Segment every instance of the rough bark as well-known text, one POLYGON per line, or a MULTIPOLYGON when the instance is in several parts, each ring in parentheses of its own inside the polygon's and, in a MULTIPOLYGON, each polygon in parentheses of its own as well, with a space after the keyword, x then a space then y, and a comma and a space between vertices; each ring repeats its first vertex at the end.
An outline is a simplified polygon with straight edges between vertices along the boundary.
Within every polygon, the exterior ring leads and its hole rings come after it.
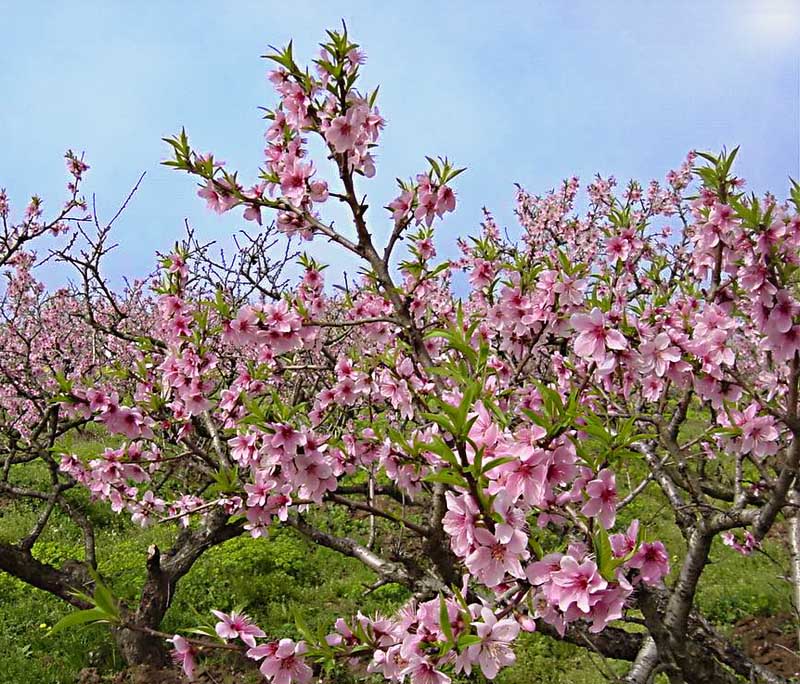
POLYGON ((662 618, 667 613, 672 593, 666 589, 657 590, 640 588, 636 603, 642 608, 652 638, 644 641, 627 679, 631 684, 645 684, 655 671, 665 672, 671 681, 682 682, 689 684, 737 684, 743 680, 755 684, 788 684, 788 680, 775 674, 751 660, 727 638, 715 630, 699 612, 691 609, 686 618, 686 629, 681 650, 674 649, 672 639, 662 618))
POLYGON ((562 637, 554 626, 537 619, 537 632, 552 638, 565 641, 584 648, 588 648, 601 654, 607 658, 629 661, 634 661, 645 639, 645 634, 629 632, 621 628, 609 627, 596 635, 588 631, 588 625, 578 622, 570 624, 562 637))
POLYGON ((451 550, 448 538, 444 531, 442 522, 446 511, 445 486, 438 482, 433 489, 431 512, 429 519, 429 532, 423 548, 428 558, 432 563, 443 583, 449 586, 458 586, 462 580, 458 569, 459 565, 458 560, 451 550))
POLYGON ((168 650, 162 639, 133 629, 114 627, 112 632, 116 644, 127 666, 146 666, 156 669, 169 667, 171 661, 168 650))
MULTIPOLYGON (((152 667, 164 667, 170 664, 169 653, 163 640, 139 629, 143 628, 158 629, 171 603, 178 581, 188 572, 199 557, 208 549, 240 534, 243 524, 227 524, 227 515, 220 511, 208 516, 206 524, 198 530, 182 532, 168 551, 163 554, 154 546, 149 549, 147 563, 147 576, 135 608, 124 605, 120 606, 121 617, 129 627, 113 627, 112 632, 121 654, 128 665, 146 665, 152 667)), ((92 606, 73 595, 74 590, 91 594, 93 581, 85 564, 75 560, 65 562, 60 569, 35 559, 28 549, 0 541, 0 569, 30 585, 60 598, 76 608, 85 609, 92 606)))
POLYGON ((54 595, 60 598, 76 608, 84 609, 90 606, 71 593, 75 591, 86 591, 91 581, 90 577, 83 564, 78 561, 67 561, 61 569, 35 559, 29 551, 12 544, 0 542, 0 569, 30 585, 54 595))
MULTIPOLYGON (((800 616, 800 513, 795 513, 795 515, 787 521, 789 529, 788 531, 790 554, 790 578, 792 585, 793 608, 796 616, 800 616)), ((800 649, 800 626, 798 626, 798 646, 800 649)), ((795 504, 800 500, 800 494, 795 493, 795 504)))
POLYGON ((158 629, 170 605, 179 581, 191 568, 200 556, 208 549, 241 534, 242 524, 227 524, 228 515, 220 510, 209 515, 203 527, 194 531, 184 530, 169 549, 164 554, 154 545, 149 548, 146 564, 147 576, 135 611, 128 610, 125 618, 135 629, 115 629, 116 640, 122 654, 128 664, 140 664, 156 667, 167 667, 171 661, 164 640, 138 628, 158 629))

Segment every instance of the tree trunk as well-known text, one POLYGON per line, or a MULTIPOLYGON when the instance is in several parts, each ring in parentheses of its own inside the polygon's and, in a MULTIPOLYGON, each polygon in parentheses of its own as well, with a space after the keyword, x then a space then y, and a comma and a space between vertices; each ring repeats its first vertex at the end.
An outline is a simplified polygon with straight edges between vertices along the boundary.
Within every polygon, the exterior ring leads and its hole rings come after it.
MULTIPOLYGON (((800 649, 800 513, 795 513, 795 515, 787 521, 789 528, 790 556, 790 577, 792 584, 792 588, 793 606, 796 620, 798 620, 798 646, 800 649)), ((794 498, 800 498, 800 495, 794 498)))
POLYGON ((125 628, 114 628, 112 631, 115 642, 127 666, 135 666, 140 665, 155 669, 170 667, 171 661, 168 650, 163 639, 143 632, 125 628))
MULTIPOLYGON (((93 580, 83 563, 74 560, 66 561, 60 569, 37 560, 26 550, 8 543, 0 543, 0 569, 30 585, 59 597, 78 609, 88 609, 91 605, 71 594, 77 590, 91 595, 93 580)), ((162 640, 147 634, 126 629, 114 628, 112 632, 123 659, 129 665, 149 665, 161 667, 169 664, 170 658, 162 640)))

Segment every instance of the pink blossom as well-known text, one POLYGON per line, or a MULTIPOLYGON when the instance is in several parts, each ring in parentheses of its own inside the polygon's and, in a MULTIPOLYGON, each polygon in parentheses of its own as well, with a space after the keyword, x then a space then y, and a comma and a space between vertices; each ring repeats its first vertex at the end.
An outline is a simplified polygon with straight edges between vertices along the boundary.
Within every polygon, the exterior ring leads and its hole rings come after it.
POLYGON ((795 315, 800 311, 800 307, 791 295, 785 290, 780 290, 775 297, 775 304, 769 314, 765 329, 766 334, 775 333, 786 333, 792 328, 795 315))
POLYGON ((500 542, 493 534, 484 528, 476 528, 475 533, 476 549, 466 557, 465 563, 470 572, 475 575, 485 584, 490 587, 494 587, 502 582, 507 574, 517 578, 524 578, 525 574, 520 561, 529 558, 529 553, 527 549, 527 537, 522 531, 516 530, 512 533, 511 538, 505 543, 500 542))
POLYGON ((262 471, 257 471, 254 484, 247 484, 243 487, 248 494, 246 504, 249 507, 266 506, 270 495, 277 486, 277 481, 262 471))
POLYGON ((252 648, 256 645, 255 638, 267 636, 259 627, 252 623, 251 619, 247 615, 234 611, 228 615, 216 610, 210 611, 220 620, 215 627, 216 632, 222 639, 231 639, 240 638, 244 643, 252 648))
POLYGON ((517 457, 514 460, 498 469, 503 472, 503 477, 495 484, 490 484, 490 491, 506 490, 515 500, 521 497, 527 505, 538 505, 542 498, 547 471, 546 465, 549 454, 543 450, 524 445, 513 444, 503 449, 503 456, 506 452, 517 457))
POLYGON ((303 453, 296 454, 291 464, 292 476, 292 482, 298 489, 298 493, 302 498, 321 503, 324 495, 328 491, 333 491, 338 486, 331 467, 321 453, 305 449, 303 453))
POLYGON ((409 664, 401 673, 410 676, 410 681, 416 684, 450 684, 451 680, 447 675, 436 669, 429 661, 422 659, 417 659, 409 664))
POLYGON ((337 117, 331 121, 330 125, 325 132, 326 141, 334 148, 337 153, 345 153, 354 148, 359 131, 359 126, 361 122, 361 114, 359 108, 351 108, 346 115, 337 117))
POLYGON ((220 214, 225 212, 232 208, 235 204, 236 200, 234 196, 224 191, 215 180, 208 180, 205 186, 200 189, 197 194, 202 198, 206 200, 208 208, 220 214))
POLYGON ((422 260, 427 261, 436 255, 436 251, 431 239, 426 238, 416 242, 415 246, 422 260))
POLYGON ((614 473, 608 469, 604 469, 598 473, 597 478, 587 483, 585 490, 590 499, 580 511, 585 515, 591 517, 596 517, 606 530, 613 527, 616 516, 617 494, 614 473))
POLYGON ((787 361, 793 358, 800 349, 800 325, 794 325, 784 332, 771 328, 767 332, 767 345, 770 350, 778 361, 787 361))
POLYGON ((313 163, 303 163, 299 159, 293 158, 282 171, 280 175, 280 181, 281 193, 294 202, 300 204, 307 191, 307 181, 314 173, 313 163))
POLYGON ((196 657, 196 650, 183 636, 176 635, 167 641, 173 642, 174 648, 172 653, 172 657, 175 663, 180 665, 189 681, 193 681, 196 664, 195 655, 196 657))
POLYGON ((245 220, 252 221, 256 222, 259 226, 262 225, 261 207, 257 202, 248 203, 244 211, 243 216, 245 220))
POLYGON ((495 274, 495 266, 490 262, 484 259, 475 259, 470 277, 470 282, 473 287, 478 288, 484 287, 490 284, 495 274))
POLYGON ((456 199, 454 191, 448 186, 442 184, 437 191, 436 196, 436 213, 441 218, 445 213, 455 211, 456 205, 456 199))
POLYGON ((400 195, 389 203, 387 207, 392 213, 392 217, 395 223, 399 223, 406 216, 410 209, 413 198, 413 193, 409 191, 403 191, 400 195))
POLYGON ((625 533, 618 533, 610 536, 610 542, 614 556, 618 558, 622 558, 633 552, 636 548, 639 531, 639 520, 633 520, 625 533))
POLYGON ((275 684, 290 684, 294 682, 298 684, 306 684, 311 681, 313 674, 312 670, 304 661, 303 655, 307 652, 306 644, 302 641, 295 643, 292 639, 284 638, 279 641, 250 648, 247 652, 248 657, 258 660, 264 659, 259 669, 264 676, 275 684))
POLYGON ((679 361, 681 357, 680 349, 672 345, 670 338, 666 333, 661 332, 652 339, 647 341, 640 345, 639 352, 643 371, 648 372, 653 371, 658 378, 664 377, 669 368, 670 364, 679 361))
POLYGON ((469 646, 466 650, 465 655, 461 662, 461 667, 467 674, 471 674, 472 668, 472 663, 478 663, 485 677, 489 679, 494 679, 502 668, 512 665, 515 661, 515 655, 510 646, 519 633, 520 627, 516 620, 506 618, 499 621, 495 614, 488 607, 482 607, 481 612, 482 622, 474 623, 477 634, 481 639, 480 643, 469 646))
POLYGON ((575 354, 584 358, 588 358, 600 363, 605 360, 607 350, 622 350, 628 348, 627 340, 618 330, 610 329, 606 315, 599 308, 594 307, 590 314, 575 314, 571 317, 570 321, 574 329, 580 333, 574 343, 575 354))
POLYGON ((309 197, 313 202, 322 203, 328 200, 329 192, 327 181, 322 180, 315 180, 309 182, 309 197))
POLYGON ((604 630, 609 623, 622 618, 625 602, 632 592, 634 588, 621 576, 617 584, 610 585, 604 590, 596 595, 597 601, 593 604, 589 618, 593 621, 588 631, 598 633, 604 630))
POLYGON ((560 610, 565 611, 574 604, 582 613, 589 613, 590 609, 599 598, 596 594, 606 588, 608 583, 599 573, 596 564, 588 559, 579 564, 571 555, 566 555, 561 558, 559 571, 552 575, 553 591, 553 596, 560 610))
POLYGON ((754 456, 762 457, 776 453, 779 446, 777 442, 779 435, 774 417, 767 415, 758 415, 759 406, 753 402, 742 414, 740 418, 742 431, 741 452, 746 453, 752 452, 754 456))
POLYGON ((402 656, 401 649, 401 645, 395 645, 384 650, 378 649, 374 651, 372 660, 368 666, 367 671, 371 673, 380 672, 388 681, 402 681, 405 676, 404 671, 409 665, 409 661, 402 656))
POLYGON ((469 495, 465 494, 458 496, 452 492, 448 491, 445 493, 447 509, 442 521, 443 530, 451 537, 450 541, 454 552, 460 556, 465 556, 471 550, 475 536, 475 527, 479 517, 479 510, 473 499, 469 495))
POLYGON ((641 577, 647 584, 654 585, 658 584, 665 575, 669 574, 669 557, 665 547, 659 540, 654 542, 643 542, 633 557, 627 564, 628 567, 638 569, 641 577))
POLYGON ((734 211, 732 207, 726 204, 716 203, 709 217, 709 222, 723 230, 728 230, 736 224, 736 221, 734 211))
POLYGON ((536 586, 549 583, 553 574, 559 572, 561 568, 560 564, 564 554, 556 553, 551 553, 546 555, 540 560, 529 563, 526 567, 526 576, 531 583, 536 586))
POLYGON ((414 217, 418 224, 424 221, 427 226, 431 226, 436 215, 437 215, 438 203, 437 195, 433 190, 423 191, 420 188, 418 199, 418 204, 414 213, 414 217))
POLYGON ((626 261, 630 255, 630 243, 619 236, 614 236, 606 242, 606 250, 612 262, 622 261, 626 261))
POLYGON ((656 376, 652 375, 644 379, 642 383, 642 394, 645 399, 652 402, 658 401, 662 394, 664 389, 664 382, 656 376))
POLYGON ((751 532, 745 530, 744 537, 744 543, 739 542, 733 532, 727 531, 722 533, 721 537, 724 544, 732 548, 739 553, 745 556, 751 555, 754 549, 758 548, 759 543, 751 532))

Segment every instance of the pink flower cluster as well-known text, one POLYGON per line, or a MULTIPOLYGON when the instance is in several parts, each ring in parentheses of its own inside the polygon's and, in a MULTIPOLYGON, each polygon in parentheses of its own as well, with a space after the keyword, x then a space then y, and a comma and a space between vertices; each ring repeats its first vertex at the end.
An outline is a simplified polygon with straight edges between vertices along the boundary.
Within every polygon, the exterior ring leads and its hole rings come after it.
MULTIPOLYGON (((405 190, 387 206, 396 225, 411 219, 412 214, 417 224, 424 224, 430 228, 436 218, 442 218, 446 213, 455 211, 456 205, 456 199, 454 191, 447 184, 434 185, 429 174, 418 174, 416 180, 416 188, 409 190, 405 190)), ((424 248, 423 255, 426 261, 433 253, 428 251, 428 256, 424 256, 424 248)))
MULTIPOLYGON (((255 624, 247 615, 234 611, 228 614, 213 609, 212 613, 219 619, 215 626, 215 633, 225 642, 240 640, 248 649, 246 653, 249 658, 262 661, 259 669, 265 677, 274 684, 308 684, 311 680, 313 672, 305 662, 303 657, 307 650, 304 642, 295 642, 290 639, 283 639, 279 641, 257 644, 256 640, 266 637, 265 632, 255 624)), ((193 680, 198 649, 179 634, 170 639, 174 646, 173 659, 182 666, 184 672, 189 680, 193 680)))
MULTIPOLYGON (((182 518, 211 509, 246 518, 245 529, 258 538, 279 520, 301 527, 299 513, 327 503, 344 505, 405 526, 411 535, 441 543, 437 519, 405 510, 441 496, 435 509, 451 551, 449 571, 466 572, 462 590, 405 606, 391 617, 359 615, 349 624, 340 619, 323 645, 283 639, 259 644, 266 635, 246 615, 217 612, 216 634, 225 641, 240 641, 271 682, 306 684, 313 676, 309 662, 330 655, 392 681, 448 684, 450 671, 492 677, 515 660, 511 642, 538 619, 563 632, 578 620, 597 633, 624 616, 638 586, 660 584, 670 569, 668 551, 632 523, 625 532, 615 531, 625 499, 637 494, 611 467, 635 454, 685 449, 689 469, 709 458, 734 458, 762 476, 751 491, 770 489, 775 454, 790 444, 792 427, 782 406, 796 396, 800 311, 795 272, 800 263, 800 220, 788 202, 746 200, 735 177, 708 183, 689 199, 682 195, 693 178, 694 154, 663 181, 617 187, 616 179, 597 176, 588 186, 588 212, 577 215, 577 178, 540 197, 518 192, 516 211, 523 231, 519 244, 507 238, 487 211, 479 237, 459 241, 460 259, 437 265, 434 224, 457 206, 450 182, 458 172, 445 160, 405 183, 387 208, 395 223, 382 256, 374 244, 354 175, 374 176, 374 154, 384 123, 372 96, 354 88, 363 55, 341 35, 332 33, 311 75, 295 66, 290 49, 273 56, 282 67, 269 75, 281 99, 270 119, 261 181, 247 190, 212 157, 179 151, 177 165, 204 179, 200 193, 217 212, 243 205, 246 219, 261 222, 263 208, 274 210, 278 228, 290 235, 321 236, 367 260, 364 277, 326 293, 321 265, 303 255, 303 278, 291 288, 239 298, 217 287, 215 303, 191 278, 187 254, 173 253, 164 261, 152 342, 137 355, 133 391, 73 390, 64 404, 132 439, 180 444, 204 484, 225 484, 223 496, 208 502, 189 492, 164 502, 145 486, 163 461, 134 443, 89 462, 64 456, 62 471, 143 524, 165 511, 182 518), (316 212, 332 196, 351 211, 355 235, 341 232, 316 212), (331 189, 310 157, 308 135, 320 138, 342 187, 331 189), (688 439, 682 429, 694 414, 708 417, 708 429, 688 439), (340 481, 357 474, 351 492, 365 500, 345 500, 340 481), (391 249, 405 239, 409 259, 395 263, 391 249), (460 270, 470 286, 456 297, 460 270)), ((176 655, 190 677, 194 671, 195 646, 175 636, 176 655)), ((759 543, 753 533, 728 533, 722 541, 747 554, 759 543)), ((32 291, 25 262, 15 286, 32 291)), ((733 493, 752 514, 758 501, 733 493)), ((28 211, 28 221, 39 220, 39 201, 28 211)), ((358 551, 375 567, 373 548, 358 551)))
POLYGON ((451 667, 460 673, 470 674, 477 666, 487 678, 495 678, 502 668, 512 665, 516 660, 511 645, 520 632, 521 622, 531 629, 523 615, 499 617, 486 605, 475 603, 467 605, 452 598, 440 598, 418 603, 412 602, 403 607, 391 618, 378 615, 371 618, 359 613, 352 628, 343 620, 337 620, 335 633, 328 635, 325 641, 346 659, 359 647, 368 646, 371 654, 366 673, 380 674, 390 682, 420 681, 432 684, 448 684, 452 679, 443 671, 451 667), (465 636, 469 636, 469 645, 443 655, 437 654, 438 646, 449 641, 456 641, 465 636), (447 616, 449 635, 440 621, 443 607, 447 616))
POLYGON ((284 299, 278 303, 259 305, 247 305, 241 308, 235 319, 225 323, 223 334, 224 339, 237 346, 254 345, 260 349, 259 361, 270 361, 275 356, 296 349, 315 336, 315 330, 311 327, 303 327, 302 318, 284 299))
POLYGON ((637 542, 638 522, 634 521, 627 532, 611 535, 610 542, 618 566, 612 581, 601 575, 596 562, 587 556, 585 547, 581 544, 572 544, 566 554, 554 553, 530 564, 526 570, 530 583, 538 588, 534 598, 535 616, 552 624, 563 634, 567 624, 577 619, 591 620, 590 632, 600 632, 611 622, 620 618, 627 600, 633 592, 633 585, 638 579, 650 585, 657 585, 669 571, 669 559, 665 548, 661 542, 637 542), (636 575, 632 583, 624 574, 625 570, 636 575))
POLYGON ((153 471, 158 467, 161 455, 156 447, 139 442, 131 442, 117 449, 106 448, 100 456, 89 460, 86 465, 77 455, 64 454, 59 465, 61 471, 88 489, 94 499, 110 502, 111 510, 117 513, 126 510, 130 513, 134 522, 144 527, 165 511, 166 502, 149 489, 140 496, 138 485, 149 482, 153 471))
POLYGON ((728 531, 721 534, 722 543, 733 549, 742 555, 747 556, 751 555, 753 551, 759 548, 760 544, 750 531, 745 531, 743 537, 743 542, 740 542, 737 537, 733 532, 728 531))
POLYGON ((326 492, 336 490, 338 477, 344 472, 339 450, 329 449, 325 439, 309 430, 299 431, 287 424, 272 424, 269 432, 252 427, 229 440, 231 458, 241 467, 249 470, 252 481, 244 486, 246 497, 243 503, 248 521, 246 527, 254 538, 263 535, 275 517, 285 522, 294 495, 302 502, 321 503, 326 492))
POLYGON ((154 422, 151 417, 145 415, 139 407, 129 407, 120 404, 118 393, 92 389, 84 390, 80 388, 75 388, 69 404, 69 409, 77 415, 87 416, 94 415, 96 421, 103 424, 111 433, 123 435, 129 439, 145 438, 150 439, 154 437, 154 422))
POLYGON ((334 99, 328 98, 327 107, 323 110, 327 116, 323 120, 323 130, 326 141, 336 153, 344 156, 350 168, 360 171, 367 177, 372 177, 376 174, 374 160, 369 150, 371 146, 377 142, 381 130, 385 124, 376 107, 371 108, 365 100, 354 98, 349 102, 345 113, 333 117, 332 112, 336 112, 334 99))

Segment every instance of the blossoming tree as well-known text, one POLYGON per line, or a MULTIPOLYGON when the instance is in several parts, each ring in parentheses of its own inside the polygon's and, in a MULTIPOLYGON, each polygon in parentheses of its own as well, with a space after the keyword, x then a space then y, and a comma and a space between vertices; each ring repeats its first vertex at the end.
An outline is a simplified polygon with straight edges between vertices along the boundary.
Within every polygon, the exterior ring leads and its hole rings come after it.
MULTIPOLYGON (((123 208, 104 226, 89 211, 78 189, 88 166, 71 152, 66 157, 70 178, 67 201, 54 218, 44 219, 44 202, 35 196, 17 223, 5 193, 0 192, 0 211, 3 221, 0 261, 5 267, 5 282, 0 297, 0 504, 36 510, 36 518, 29 532, 20 538, 0 540, 0 569, 83 610, 92 610, 93 598, 86 594, 98 580, 98 560, 108 549, 99 549, 93 512, 85 497, 75 490, 79 482, 59 469, 58 450, 65 439, 128 434, 153 420, 139 407, 119 406, 119 398, 136 392, 139 367, 147 349, 165 347, 165 342, 153 334, 155 303, 140 280, 131 282, 122 292, 113 292, 103 274, 102 260, 113 247, 109 242, 110 229, 123 208), (58 566, 41 561, 34 547, 57 515, 64 516, 83 538, 83 557, 68 559, 58 566), (94 415, 63 410, 62 404, 74 384, 108 389, 107 408, 102 414, 100 431, 90 427, 94 415), (71 285, 50 291, 36 278, 36 267, 55 259, 72 267, 71 285)), ((194 531, 175 525, 173 546, 163 552, 152 548, 137 603, 128 606, 119 601, 117 609, 127 625, 114 629, 116 643, 128 664, 168 665, 169 659, 163 640, 145 631, 160 626, 175 584, 207 549, 241 533, 241 526, 226 525, 225 520, 194 531)), ((267 230, 251 240, 242 239, 238 256, 223 265, 208 257, 208 246, 199 244, 190 233, 184 246, 192 253, 198 279, 218 284, 230 281, 232 266, 243 282, 229 291, 237 297, 247 297, 252 281, 262 287, 278 287, 282 267, 290 253, 275 263, 261 253, 274 245, 267 230)), ((111 499, 111 509, 119 513, 123 506, 112 487, 121 478, 141 483, 146 471, 136 463, 160 458, 165 433, 145 432, 156 441, 112 449, 113 437, 103 455, 88 462, 95 476, 87 489, 91 498, 111 499)), ((133 519, 145 522, 132 507, 133 519)), ((205 446, 201 435, 195 448, 205 446)))
POLYGON ((616 189, 615 180, 596 178, 588 187, 588 210, 576 213, 577 178, 540 197, 518 191, 519 240, 505 237, 488 212, 477 236, 458 240, 459 258, 437 261, 434 233, 456 206, 457 169, 446 159, 430 159, 379 215, 362 194, 377 170, 374 153, 385 123, 376 105, 378 92, 359 87, 364 55, 345 32, 331 32, 311 70, 296 65, 291 46, 269 55, 278 103, 267 115, 265 162, 258 177, 248 184, 212 156, 195 153, 185 132, 167 140, 174 156, 167 164, 198 178, 201 196, 216 213, 238 210, 258 227, 271 215, 277 230, 291 238, 327 242, 361 261, 362 278, 338 288, 325 287, 324 265, 303 255, 300 282, 284 285, 238 268, 210 278, 199 253, 180 247, 162 260, 153 317, 146 335, 133 336, 136 364, 99 382, 65 379, 58 405, 72 420, 94 420, 127 441, 91 462, 64 453, 57 475, 144 524, 174 524, 186 530, 167 554, 153 550, 148 565, 153 600, 131 615, 97 579, 90 607, 70 621, 108 621, 116 628, 171 639, 176 659, 190 679, 208 649, 242 650, 275 684, 305 683, 340 666, 386 680, 445 684, 454 673, 480 671, 490 679, 514 661, 514 643, 520 632, 536 630, 632 663, 626 680, 643 684, 662 671, 674 682, 784 681, 745 657, 695 609, 695 595, 715 537, 749 555, 783 517, 795 531, 798 499, 800 328, 796 281, 800 256, 800 188, 793 186, 789 202, 745 195, 732 167, 736 153, 690 155, 665 181, 616 189), (313 542, 357 559, 373 570, 378 582, 405 585, 413 598, 391 615, 342 616, 326 635, 303 631, 303 641, 269 636, 241 612, 222 613, 190 634, 168 635, 140 619, 149 606, 163 617, 176 583, 206 547, 238 533, 263 537, 276 525, 289 525, 313 542), (668 550, 637 521, 620 529, 618 515, 649 487, 660 490, 685 538, 686 553, 671 573, 668 550), (325 512, 331 505, 369 514, 375 526, 403 529, 403 544, 393 549, 376 533, 365 539, 341 536, 326 527, 325 512), (332 201, 349 211, 351 224, 344 230, 324 218, 332 201), (388 238, 379 246, 372 225, 386 223, 388 238), (325 154, 311 160, 311 139, 321 144, 325 154), (469 285, 453 285, 462 272, 469 285))

